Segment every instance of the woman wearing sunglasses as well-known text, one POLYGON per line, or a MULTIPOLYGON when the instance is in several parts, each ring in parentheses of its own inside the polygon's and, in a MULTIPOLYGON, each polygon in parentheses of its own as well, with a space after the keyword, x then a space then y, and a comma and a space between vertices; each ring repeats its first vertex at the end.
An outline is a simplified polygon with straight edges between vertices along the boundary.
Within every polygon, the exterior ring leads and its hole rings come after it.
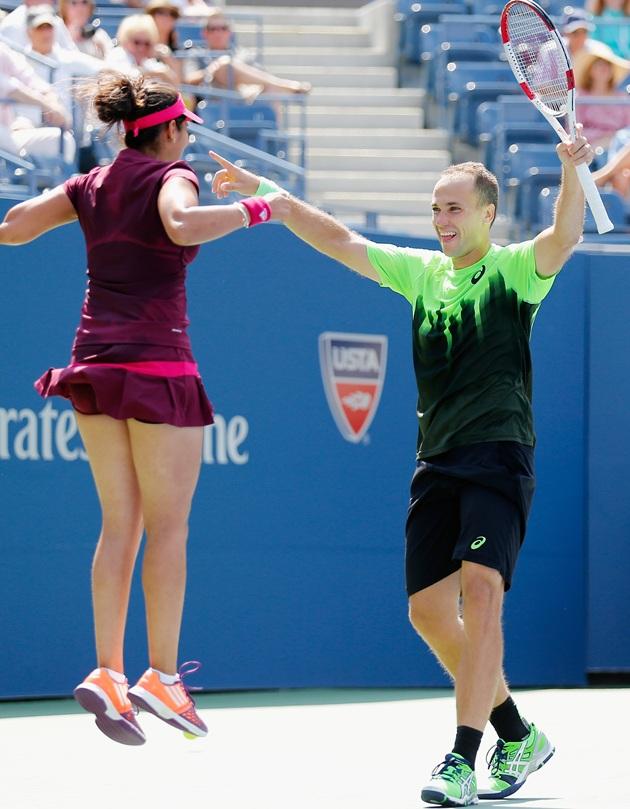
POLYGON ((185 82, 188 84, 236 90, 248 101, 254 101, 261 93, 298 94, 310 93, 311 87, 310 83, 281 78, 272 74, 258 66, 247 63, 247 54, 240 49, 233 49, 233 33, 230 25, 220 9, 213 8, 208 13, 201 32, 208 51, 208 59, 187 60, 185 67, 185 82))
POLYGON ((177 71, 168 56, 160 55, 156 50, 159 40, 159 35, 157 27, 152 17, 147 14, 133 14, 123 19, 117 31, 117 46, 111 50, 106 59, 107 66, 128 75, 141 75, 162 80, 177 86, 178 80, 177 71))

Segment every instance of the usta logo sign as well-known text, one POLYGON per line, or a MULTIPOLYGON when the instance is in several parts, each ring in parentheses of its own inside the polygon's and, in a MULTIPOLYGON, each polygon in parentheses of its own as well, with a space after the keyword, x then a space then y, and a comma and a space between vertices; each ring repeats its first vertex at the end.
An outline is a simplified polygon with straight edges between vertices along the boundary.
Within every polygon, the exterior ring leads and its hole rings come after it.
POLYGON ((358 443, 366 433, 377 411, 385 376, 387 356, 387 337, 383 335, 372 335, 330 332, 324 332, 319 337, 320 370, 328 403, 336 423, 343 437, 354 443, 358 443))

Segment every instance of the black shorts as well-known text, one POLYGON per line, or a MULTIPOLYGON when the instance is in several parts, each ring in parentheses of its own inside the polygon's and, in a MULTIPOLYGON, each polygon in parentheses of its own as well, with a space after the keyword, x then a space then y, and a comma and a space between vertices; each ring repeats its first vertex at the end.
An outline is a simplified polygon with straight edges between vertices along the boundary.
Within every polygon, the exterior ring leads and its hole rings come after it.
POLYGON ((519 551, 525 536, 526 525, 535 488, 533 448, 519 443, 506 441, 482 443, 454 449, 419 462, 411 483, 411 493, 406 526, 406 582, 408 596, 441 580, 460 568, 462 560, 476 562, 499 571, 503 578, 506 592, 510 587, 519 551))

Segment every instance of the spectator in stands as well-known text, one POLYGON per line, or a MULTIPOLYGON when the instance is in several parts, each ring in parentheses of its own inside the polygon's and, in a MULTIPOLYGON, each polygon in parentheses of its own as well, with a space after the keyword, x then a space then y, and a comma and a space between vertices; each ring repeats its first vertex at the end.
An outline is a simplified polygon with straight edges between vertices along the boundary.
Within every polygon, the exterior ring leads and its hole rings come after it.
POLYGON ((156 53, 169 60, 168 64, 176 74, 178 83, 182 82, 182 61, 175 58, 174 53, 178 48, 176 24, 180 16, 179 7, 169 0, 150 0, 145 9, 146 13, 150 15, 156 24, 159 40, 155 47, 156 53))
MULTIPOLYGON (((25 50, 25 56, 34 53, 43 56, 55 65, 53 83, 62 106, 69 111, 74 109, 76 102, 72 92, 77 78, 96 75, 104 66, 103 61, 76 50, 67 50, 56 44, 53 25, 54 11, 51 6, 34 6, 29 8, 27 19, 27 27, 30 43, 25 50)), ((73 114, 73 121, 75 141, 82 147, 87 147, 90 139, 83 126, 83 114, 77 115, 73 114)), ((20 105, 16 111, 16 115, 25 116, 37 126, 41 123, 41 112, 38 107, 20 105)), ((32 60, 33 69, 43 79, 49 79, 50 67, 32 60)))
POLYGON ((612 104, 580 103, 577 109, 577 117, 583 125, 585 134, 592 146, 606 150, 611 140, 618 130, 630 125, 630 96, 626 89, 617 89, 630 73, 630 61, 624 60, 612 53, 609 49, 594 40, 591 49, 579 62, 579 67, 575 69, 576 88, 580 99, 590 96, 601 98, 618 99, 627 103, 612 104))
POLYGON ((212 8, 208 14, 201 31, 209 53, 209 59, 195 59, 187 60, 184 69, 184 79, 186 83, 196 85, 206 85, 222 89, 235 89, 248 101, 253 101, 262 93, 306 94, 310 92, 311 87, 309 83, 280 78, 254 65, 247 64, 240 55, 231 53, 232 28, 220 9, 212 8))
POLYGON ((77 48, 82 52, 99 59, 104 59, 114 46, 111 38, 104 29, 92 21, 95 9, 94 0, 59 0, 59 12, 77 48))
POLYGON ((630 58, 630 0, 592 0, 589 7, 594 16, 595 29, 593 33, 594 38, 605 43, 619 56, 623 58, 630 58))
POLYGON ((118 45, 111 50, 107 56, 105 61, 108 67, 113 68, 129 75, 138 75, 142 73, 146 76, 167 81, 174 85, 178 85, 177 72, 171 64, 171 59, 156 52, 156 46, 159 40, 158 30, 152 17, 147 14, 134 14, 124 18, 119 27, 117 33, 118 45))
POLYGON ((614 54, 608 46, 594 39, 590 36, 595 27, 591 16, 584 9, 568 7, 563 16, 560 25, 560 30, 567 46, 574 70, 579 70, 581 61, 587 58, 593 48, 597 48, 600 53, 605 49, 612 58, 614 54))
MULTIPOLYGON (((440 251, 376 243, 352 231, 331 216, 286 193, 289 214, 279 216, 292 233, 318 251, 368 279, 401 295, 411 306, 413 317, 413 355, 418 391, 419 438, 407 518, 406 574, 410 621, 455 682, 457 728, 453 748, 438 764, 420 797, 434 806, 466 806, 478 803, 475 763, 485 727, 489 720, 500 739, 489 758, 490 786, 483 797, 500 799, 512 794, 554 754, 554 746, 540 729, 522 718, 505 682, 502 665, 504 643, 502 623, 504 592, 509 590, 534 491, 534 431, 532 418, 530 332, 537 310, 583 234, 585 202, 576 167, 590 164, 594 152, 579 131, 574 143, 557 145, 563 176, 552 225, 530 241, 504 246, 492 244, 490 230, 497 212, 498 180, 479 162, 449 166, 439 177, 432 194, 432 216, 440 251)), ((232 193, 265 195, 280 190, 276 185, 211 153, 220 165, 211 185, 219 200, 232 193)))
MULTIPOLYGON (((0 147, 15 153, 25 150, 28 156, 55 157, 61 155, 61 131, 69 129, 72 123, 70 112, 63 107, 52 86, 37 76, 24 57, 0 42, 0 97, 35 106, 42 111, 41 121, 37 123, 22 115, 16 115, 14 105, 9 103, 0 103, 0 147)), ((76 149, 74 139, 68 130, 63 132, 63 155, 66 161, 73 161, 76 149)))
MULTIPOLYGON (((0 22, 0 33, 17 46, 24 47, 29 44, 26 22, 27 15, 30 7, 40 5, 43 0, 24 0, 17 7, 0 22)), ((60 47, 76 51, 76 46, 69 31, 61 18, 55 14, 54 23, 55 41, 60 47)))
POLYGON ((630 202, 630 125, 618 132, 611 142, 608 152, 608 162, 601 168, 592 174, 596 183, 600 187, 609 186, 626 200, 630 202))

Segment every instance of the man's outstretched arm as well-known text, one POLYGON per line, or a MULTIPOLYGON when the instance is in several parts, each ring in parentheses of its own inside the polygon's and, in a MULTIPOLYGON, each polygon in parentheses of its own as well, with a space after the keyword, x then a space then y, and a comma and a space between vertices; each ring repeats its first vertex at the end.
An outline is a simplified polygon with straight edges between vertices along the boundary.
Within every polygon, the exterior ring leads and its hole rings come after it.
MULTIPOLYGON (((367 250, 370 241, 357 234, 328 214, 282 191, 267 195, 269 199, 276 199, 276 195, 284 197, 286 204, 285 212, 279 217, 288 228, 299 238, 320 252, 332 258, 364 276, 378 282, 379 276, 369 260, 367 250)), ((246 196, 255 194, 259 186, 261 178, 231 163, 212 151, 211 156, 223 167, 214 175, 212 189, 219 199, 224 199, 230 192, 236 192, 246 196)))

